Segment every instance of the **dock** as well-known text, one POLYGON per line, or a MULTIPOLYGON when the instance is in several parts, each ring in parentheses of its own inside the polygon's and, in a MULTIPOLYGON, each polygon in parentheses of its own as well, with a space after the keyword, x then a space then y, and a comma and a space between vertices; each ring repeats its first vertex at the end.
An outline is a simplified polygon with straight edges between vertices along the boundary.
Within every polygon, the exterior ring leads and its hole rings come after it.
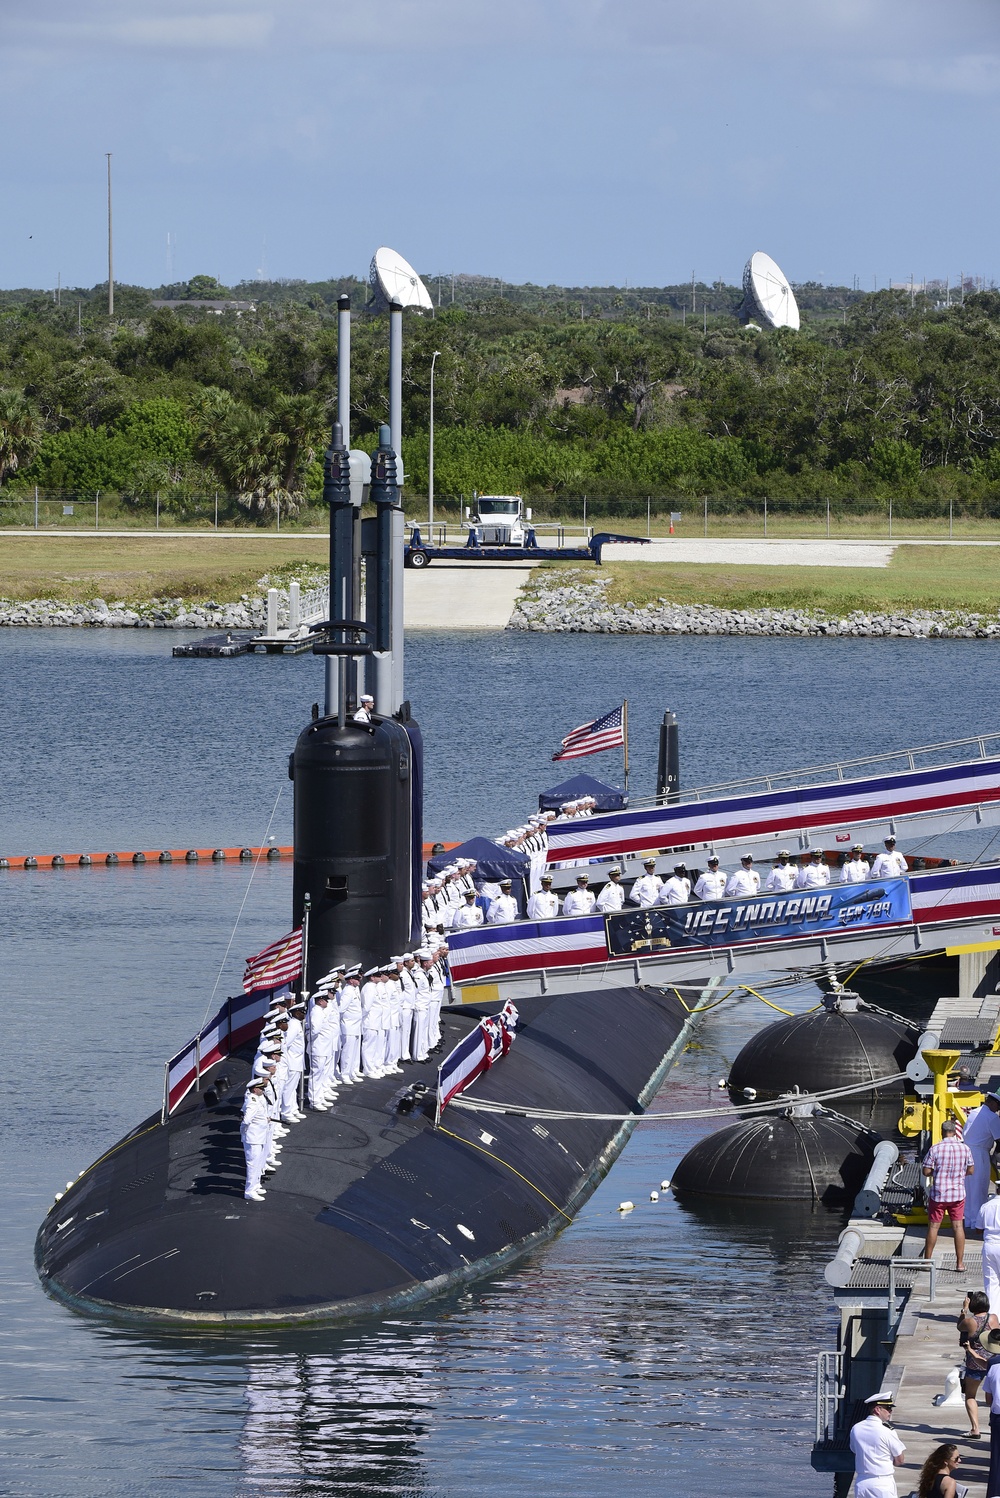
MULTIPOLYGON (((879 1389, 890 1389, 896 1400, 892 1424, 906 1447, 906 1461, 896 1474, 899 1495, 915 1493, 922 1464, 934 1448, 949 1441, 959 1446, 963 1461, 957 1476, 977 1491, 989 1472, 989 1416, 980 1402, 981 1440, 971 1440, 961 1387, 953 1373, 964 1365, 956 1325, 966 1291, 983 1288, 980 1241, 967 1240, 964 1272, 957 1272, 951 1226, 943 1226, 931 1262, 923 1258, 926 1223, 913 1220, 922 1189, 916 1138, 871 1192, 869 1181, 856 1200, 852 1217, 841 1235, 838 1253, 824 1271, 841 1318, 836 1348, 818 1355, 816 1378, 816 1434, 811 1463, 816 1470, 834 1473, 838 1498, 854 1493, 853 1457, 849 1447, 850 1427, 867 1413, 863 1401, 879 1389)), ((995 980, 996 952, 984 950, 964 953, 965 996, 939 999, 927 1026, 942 1050, 958 1055, 953 1067, 966 1089, 993 1090, 1000 1082, 1000 992, 987 991, 995 980)), ((916 1082, 918 1104, 933 1092, 933 1081, 916 1082)))

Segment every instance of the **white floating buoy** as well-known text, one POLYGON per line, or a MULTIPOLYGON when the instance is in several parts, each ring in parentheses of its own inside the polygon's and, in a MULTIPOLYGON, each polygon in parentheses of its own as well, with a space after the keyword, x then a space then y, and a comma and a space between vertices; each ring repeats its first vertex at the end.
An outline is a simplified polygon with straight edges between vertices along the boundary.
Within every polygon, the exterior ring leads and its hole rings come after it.
POLYGON ((660 1185, 660 1189, 664 1191, 669 1189, 671 1184, 669 1179, 661 1181, 660 1185))
POLYGON ((659 1193, 655 1190, 650 1192, 649 1200, 652 1202, 659 1202, 659 1193))
POLYGON ((619 1203, 618 1210, 621 1213, 626 1213, 633 1210, 635 1204, 631 1201, 624 1201, 619 1203))

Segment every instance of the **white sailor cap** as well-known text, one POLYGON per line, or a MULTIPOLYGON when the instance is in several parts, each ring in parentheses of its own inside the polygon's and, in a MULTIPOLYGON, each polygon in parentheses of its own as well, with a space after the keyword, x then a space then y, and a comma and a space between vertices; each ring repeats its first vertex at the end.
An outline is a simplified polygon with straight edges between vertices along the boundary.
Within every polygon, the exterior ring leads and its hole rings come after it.
POLYGON ((296 1010, 305 1008, 306 1004, 304 999, 300 997, 293 1002, 290 1006, 290 1011, 292 1014, 296 1010))
POLYGON ((409 952, 404 955, 402 960, 404 964, 408 962, 412 962, 415 961, 415 955, 413 952, 409 952))
POLYGON ((260 1055, 265 1056, 272 1054, 280 1049, 277 1042, 270 1040, 264 1040, 259 1046, 258 1051, 260 1055))
POLYGON ((390 965, 400 963, 404 960, 403 956, 393 956, 389 959, 390 965))
POLYGON ((890 1391, 883 1389, 865 1399, 864 1403, 869 1406, 873 1407, 879 1405, 888 1407, 892 1407, 895 1402, 893 1394, 890 1391))
POLYGON ((433 955, 429 948, 424 947, 417 950, 416 957, 421 960, 429 960, 433 955))
POLYGON ((656 862, 655 857, 650 856, 643 860, 644 867, 648 867, 653 866, 654 868, 656 862))
POLYGON ((608 870, 609 875, 620 875, 622 872, 621 867, 617 865, 612 865, 608 870))
POLYGON ((363 702, 374 703, 374 698, 371 694, 363 693, 360 697, 360 701, 363 702))
POLYGON ((364 976, 367 978, 371 977, 377 974, 380 970, 378 966, 375 966, 365 971, 364 976))
POLYGON ((281 1008, 275 1007, 267 1010, 263 1016, 265 1022, 276 1020, 279 1016, 283 1016, 286 1011, 281 1008))
POLYGON ((357 963, 346 970, 345 976, 349 978, 357 976, 361 973, 361 964, 357 963))

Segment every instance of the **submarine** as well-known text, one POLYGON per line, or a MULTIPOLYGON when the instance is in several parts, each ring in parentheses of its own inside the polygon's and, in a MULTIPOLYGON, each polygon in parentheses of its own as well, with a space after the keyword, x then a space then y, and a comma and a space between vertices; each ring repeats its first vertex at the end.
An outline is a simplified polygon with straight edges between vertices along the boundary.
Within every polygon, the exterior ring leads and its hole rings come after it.
MULTIPOLYGON (((200 1069, 195 1088, 147 1117, 89 1167, 56 1200, 37 1232, 34 1262, 45 1291, 79 1311, 142 1323, 240 1327, 345 1321, 397 1311, 502 1268, 569 1224, 624 1148, 638 1115, 652 1099, 684 1041, 692 1017, 674 992, 626 984, 518 1000, 517 1034, 508 1054, 475 1082, 475 1097, 504 1105, 595 1115, 539 1122, 521 1113, 479 1115, 439 1106, 437 1061, 413 1062, 403 1076, 372 1077, 343 1091, 329 1111, 311 1111, 284 1136, 282 1162, 262 1201, 245 1200, 240 1120, 262 1020, 232 1031, 223 1054, 200 1069)), ((423 742, 402 688, 403 520, 390 427, 382 427, 369 478, 375 518, 363 520, 342 424, 335 423, 324 465, 324 498, 330 513, 330 619, 317 628, 314 651, 324 662, 324 711, 316 703, 289 759, 294 795, 293 923, 302 931, 302 990, 309 993, 337 963, 374 965, 420 944, 423 742), (363 686, 376 700, 369 723, 353 720, 363 686)), ((447 1054, 499 1006, 455 1003, 442 1011, 442 1049, 447 1054)))

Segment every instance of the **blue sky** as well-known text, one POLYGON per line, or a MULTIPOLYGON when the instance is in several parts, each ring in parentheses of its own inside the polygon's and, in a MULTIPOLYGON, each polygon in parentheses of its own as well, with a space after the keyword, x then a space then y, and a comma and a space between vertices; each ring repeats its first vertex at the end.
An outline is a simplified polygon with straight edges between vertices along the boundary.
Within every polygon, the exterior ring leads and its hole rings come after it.
POLYGON ((427 274, 467 271, 544 284, 664 284, 688 278, 736 280, 754 248, 772 253, 793 280, 879 283, 973 273, 1000 280, 994 157, 1000 108, 1000 7, 995 0, 18 0, 3 0, 0 16, 0 128, 5 182, 0 257, 0 286, 92 285, 105 277, 104 152, 114 152, 116 278, 147 285, 204 272, 231 283, 258 275, 317 278, 365 271, 375 246, 388 242, 427 274))

